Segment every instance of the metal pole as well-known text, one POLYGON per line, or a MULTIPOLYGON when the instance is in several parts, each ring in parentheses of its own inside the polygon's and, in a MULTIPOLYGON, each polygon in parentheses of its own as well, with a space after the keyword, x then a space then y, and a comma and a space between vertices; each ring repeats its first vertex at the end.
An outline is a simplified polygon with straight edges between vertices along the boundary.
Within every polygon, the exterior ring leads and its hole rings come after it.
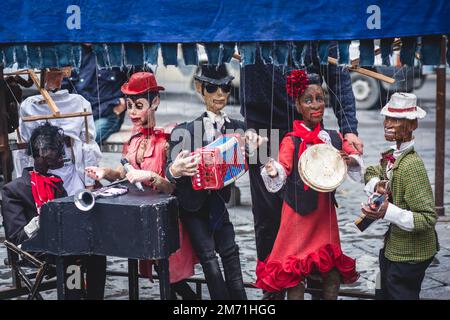
POLYGON ((435 162, 435 200, 436 212, 441 216, 445 215, 444 202, 444 180, 445 158, 445 136, 446 114, 446 49, 446 37, 442 35, 441 42, 441 59, 440 64, 435 71, 437 76, 436 81, 436 145, 435 149, 436 151, 435 162))
POLYGON ((0 63, 0 155, 2 171, 5 182, 8 182, 12 180, 12 172, 10 171, 10 167, 11 163, 9 146, 8 135, 6 111, 6 84, 4 80, 3 73, 4 66, 0 63))

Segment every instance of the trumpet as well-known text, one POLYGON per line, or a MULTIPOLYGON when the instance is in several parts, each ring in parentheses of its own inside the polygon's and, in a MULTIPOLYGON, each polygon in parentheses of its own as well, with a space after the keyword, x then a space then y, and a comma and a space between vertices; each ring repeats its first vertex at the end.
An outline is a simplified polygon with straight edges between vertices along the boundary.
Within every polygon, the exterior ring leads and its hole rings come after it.
POLYGON ((118 185, 121 183, 128 181, 126 178, 125 179, 114 182, 106 186, 94 191, 91 191, 87 189, 82 189, 78 191, 74 194, 74 203, 77 208, 82 211, 89 211, 94 207, 96 198, 101 197, 101 194, 109 189, 118 185))

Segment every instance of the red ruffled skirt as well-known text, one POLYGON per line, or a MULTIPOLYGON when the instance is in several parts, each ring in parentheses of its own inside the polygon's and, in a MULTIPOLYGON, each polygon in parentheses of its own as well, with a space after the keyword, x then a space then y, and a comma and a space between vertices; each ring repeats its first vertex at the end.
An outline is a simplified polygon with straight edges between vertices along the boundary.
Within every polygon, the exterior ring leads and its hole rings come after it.
POLYGON ((337 221, 336 212, 329 193, 319 193, 317 209, 309 214, 302 216, 294 211, 287 203, 283 204, 280 228, 272 251, 265 261, 258 261, 256 272, 257 279, 254 286, 270 292, 275 292, 295 286, 313 273, 324 274, 335 268, 340 272, 342 283, 354 283, 360 275, 356 272, 356 261, 343 253, 340 246, 339 231, 337 221))

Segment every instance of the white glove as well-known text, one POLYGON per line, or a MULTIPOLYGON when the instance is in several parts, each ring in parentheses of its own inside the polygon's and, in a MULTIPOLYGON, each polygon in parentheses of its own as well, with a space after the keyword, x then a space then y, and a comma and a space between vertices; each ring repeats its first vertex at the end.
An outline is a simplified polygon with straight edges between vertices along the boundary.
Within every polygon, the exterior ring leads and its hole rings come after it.
POLYGON ((31 219, 29 223, 24 227, 24 230, 28 237, 30 238, 34 236, 37 232, 39 229, 39 216, 35 216, 35 217, 31 219))

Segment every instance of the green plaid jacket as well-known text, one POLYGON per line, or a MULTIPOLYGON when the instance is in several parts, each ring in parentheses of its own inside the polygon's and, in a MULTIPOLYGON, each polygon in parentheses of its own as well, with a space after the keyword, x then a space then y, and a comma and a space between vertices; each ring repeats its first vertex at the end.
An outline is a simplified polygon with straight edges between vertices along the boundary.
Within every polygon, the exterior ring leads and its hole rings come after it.
MULTIPOLYGON (((414 224, 414 230, 410 232, 403 230, 394 224, 391 223, 385 239, 385 257, 391 261, 398 262, 419 262, 427 260, 434 256, 439 249, 438 239, 435 230, 435 226, 437 218, 432 190, 423 161, 415 151, 412 146, 411 149, 403 152, 399 158, 395 161, 393 169, 392 178, 390 182, 391 191, 390 202, 399 207, 413 212, 414 224)), ((387 180, 386 171, 387 161, 382 159, 379 165, 367 167, 364 177, 365 183, 374 177, 378 177, 382 180, 387 180)), ((382 156, 393 153, 392 149, 382 154, 382 156)))

